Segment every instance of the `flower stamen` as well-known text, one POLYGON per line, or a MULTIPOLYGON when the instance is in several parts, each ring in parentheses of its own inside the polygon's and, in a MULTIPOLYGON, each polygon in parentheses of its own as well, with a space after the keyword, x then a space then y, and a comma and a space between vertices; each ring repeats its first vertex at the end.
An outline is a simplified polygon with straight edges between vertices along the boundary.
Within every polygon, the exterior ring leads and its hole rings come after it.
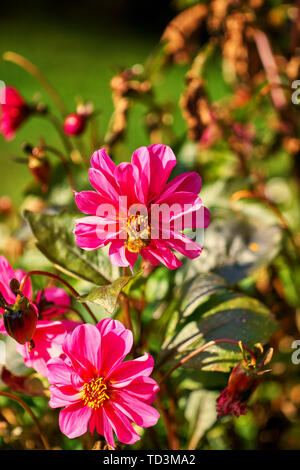
POLYGON ((88 382, 84 384, 81 393, 81 397, 83 401, 85 406, 89 406, 93 409, 97 409, 101 406, 103 406, 103 402, 110 398, 105 391, 107 387, 105 383, 103 383, 103 378, 101 377, 99 378, 95 378, 88 382))
POLYGON ((146 247, 150 243, 151 239, 150 234, 151 236, 151 231, 147 216, 139 215, 135 215, 133 216, 128 216, 127 223, 127 239, 125 244, 128 250, 132 252, 137 253, 142 249, 146 247))

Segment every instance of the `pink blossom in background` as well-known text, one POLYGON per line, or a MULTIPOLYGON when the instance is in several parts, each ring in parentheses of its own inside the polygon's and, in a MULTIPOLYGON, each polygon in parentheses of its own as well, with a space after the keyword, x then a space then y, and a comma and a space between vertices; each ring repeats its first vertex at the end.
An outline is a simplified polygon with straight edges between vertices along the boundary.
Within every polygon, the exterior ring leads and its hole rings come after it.
POLYGON ((140 439, 132 425, 134 423, 142 427, 149 427, 155 425, 159 417, 157 410, 150 405, 154 402, 158 386, 156 382, 149 377, 153 369, 153 358, 147 353, 135 360, 123 361, 130 351, 133 344, 133 339, 131 331, 126 329, 118 320, 104 319, 96 325, 86 324, 79 326, 71 333, 67 335, 62 347, 65 357, 51 359, 48 363, 48 377, 51 395, 50 406, 54 408, 65 407, 60 411, 59 422, 61 431, 70 438, 75 438, 85 433, 89 429, 92 434, 95 430, 104 437, 109 445, 114 448, 114 431, 120 443, 133 444, 140 439))
MULTIPOLYGON (((51 319, 65 313, 70 305, 70 298, 63 289, 56 287, 47 288, 38 292, 35 299, 33 298, 31 282, 29 278, 25 283, 23 293, 37 308, 39 316, 35 332, 32 338, 35 346, 32 350, 27 342, 25 345, 16 343, 16 350, 23 356, 25 365, 33 368, 44 377, 47 371, 46 364, 50 358, 60 355, 62 351, 61 347, 66 333, 71 331, 80 323, 67 320, 53 320, 51 319)), ((16 278, 21 282, 26 273, 21 270, 14 271, 4 256, 0 256, 0 291, 9 304, 15 304, 16 297, 11 291, 9 286, 11 279, 16 278)), ((4 320, 0 317, 0 334, 7 335, 4 325, 4 320)), ((0 308, 0 315, 3 314, 3 309, 0 308)))
POLYGON ((113 265, 134 267, 138 254, 155 266, 162 263, 170 269, 177 269, 182 263, 174 254, 173 249, 191 259, 198 257, 202 250, 202 246, 182 233, 183 228, 206 228, 209 223, 209 212, 203 205, 198 195, 201 189, 201 177, 195 172, 182 174, 167 182, 176 163, 176 158, 170 147, 160 144, 156 144, 139 148, 133 153, 131 163, 122 163, 116 166, 103 148, 92 155, 89 178, 94 190, 75 193, 75 200, 79 209, 90 216, 78 219, 74 232, 78 246, 87 250, 94 250, 109 244, 109 256, 113 265))
POLYGON ((15 88, 10 86, 6 86, 1 90, 0 97, 1 116, 0 121, 0 128, 1 132, 6 139, 9 140, 13 139, 16 131, 21 125, 30 113, 29 107, 28 106, 23 98, 15 88))
POLYGON ((86 126, 87 120, 86 116, 76 113, 70 113, 65 119, 63 127, 65 133, 70 136, 76 136, 80 135, 84 131, 86 126))

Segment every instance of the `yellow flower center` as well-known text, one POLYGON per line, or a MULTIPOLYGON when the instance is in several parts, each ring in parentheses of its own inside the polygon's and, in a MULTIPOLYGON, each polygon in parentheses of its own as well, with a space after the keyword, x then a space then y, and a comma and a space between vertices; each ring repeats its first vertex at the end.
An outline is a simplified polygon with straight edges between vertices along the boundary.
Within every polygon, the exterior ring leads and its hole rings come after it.
POLYGON ((94 378, 89 382, 84 384, 81 393, 81 397, 85 405, 90 407, 96 409, 103 405, 103 402, 110 398, 105 391, 107 390, 107 386, 103 382, 103 378, 101 377, 99 378, 94 378))
POLYGON ((151 231, 147 216, 139 215, 132 216, 128 216, 127 223, 127 239, 125 243, 128 250, 132 252, 137 253, 142 249, 146 247, 150 243, 151 239, 150 240, 151 231))

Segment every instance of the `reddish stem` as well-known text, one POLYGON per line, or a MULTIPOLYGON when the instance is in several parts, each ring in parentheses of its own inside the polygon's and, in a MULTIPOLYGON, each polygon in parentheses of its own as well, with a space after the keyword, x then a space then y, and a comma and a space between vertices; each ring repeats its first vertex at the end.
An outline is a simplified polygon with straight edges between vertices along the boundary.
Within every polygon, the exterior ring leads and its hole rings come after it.
POLYGON ((228 339, 216 339, 218 340, 214 340, 210 341, 189 354, 183 358, 170 369, 162 378, 160 382, 160 384, 166 380, 174 371, 182 365, 184 364, 192 358, 199 354, 210 347, 217 344, 222 343, 236 344, 237 345, 242 344, 243 348, 244 349, 249 353, 252 359, 256 362, 256 359, 254 353, 246 346, 241 342, 239 341, 228 339))
POLYGON ((62 163, 64 167, 72 190, 75 191, 76 191, 76 187, 75 183, 71 170, 69 166, 69 162, 68 161, 62 153, 55 148, 47 145, 48 146, 44 146, 44 148, 47 152, 47 150, 58 157, 62 163))
MULTIPOLYGON (((80 295, 69 283, 59 276, 52 273, 47 272, 43 271, 36 270, 26 273, 20 285, 20 290, 22 293, 26 280, 29 278, 33 275, 39 275, 48 277, 52 279, 54 279, 66 286, 74 296, 76 298, 80 297, 80 295)), ((97 325, 98 321, 91 310, 86 303, 82 303, 82 304, 91 317, 95 323, 97 325)))
MULTIPOLYGON (((133 330, 130 313, 130 309, 129 300, 127 296, 125 294, 121 293, 120 295, 120 299, 122 302, 125 315, 126 328, 130 329, 132 332, 133 330)), ((127 270, 125 266, 123 269, 123 276, 127 276, 127 270)))
POLYGON ((162 417, 164 421, 167 432, 168 445, 171 451, 172 450, 179 450, 179 440, 175 429, 174 428, 175 424, 171 417, 169 413, 169 409, 165 408, 162 403, 161 398, 161 394, 159 391, 156 398, 156 402, 159 409, 161 411, 162 417))

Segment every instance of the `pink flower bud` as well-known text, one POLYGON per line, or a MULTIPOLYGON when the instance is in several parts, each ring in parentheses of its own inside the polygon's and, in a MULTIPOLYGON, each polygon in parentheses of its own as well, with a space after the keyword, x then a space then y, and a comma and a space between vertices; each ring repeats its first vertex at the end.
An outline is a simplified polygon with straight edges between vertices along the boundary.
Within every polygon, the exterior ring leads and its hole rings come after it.
POLYGON ((9 336, 13 338, 20 344, 24 344, 31 341, 35 331, 38 318, 37 312, 35 307, 29 301, 26 297, 21 297, 12 308, 6 309, 3 315, 4 321, 4 326, 9 336))
POLYGON ((64 125, 64 132, 68 135, 73 136, 77 136, 81 134, 84 130, 86 126, 86 122, 87 120, 86 116, 76 113, 71 113, 65 118, 64 125))

